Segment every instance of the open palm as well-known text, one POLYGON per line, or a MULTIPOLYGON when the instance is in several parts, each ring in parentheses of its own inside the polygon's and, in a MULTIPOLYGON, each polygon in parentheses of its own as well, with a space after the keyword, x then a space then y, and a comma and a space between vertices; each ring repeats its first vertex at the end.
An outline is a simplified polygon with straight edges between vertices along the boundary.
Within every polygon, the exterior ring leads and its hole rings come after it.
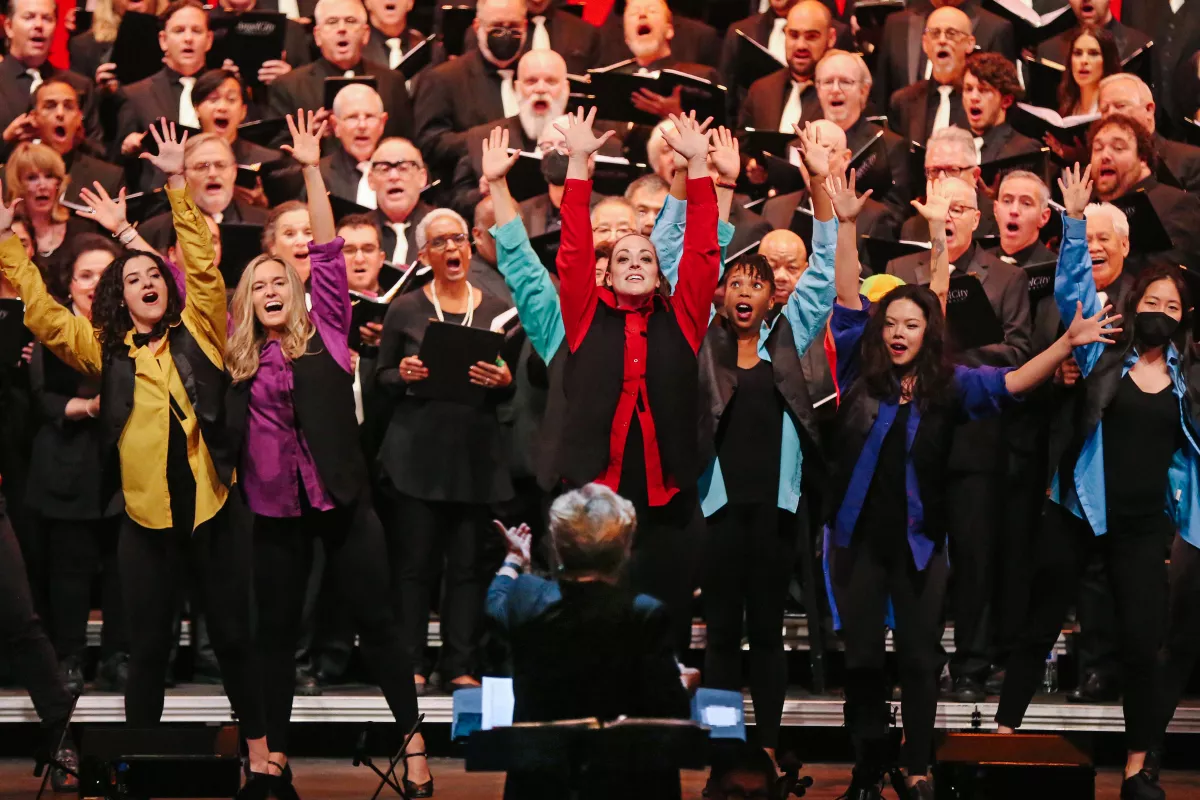
POLYGON ((158 154, 154 155, 147 152, 141 153, 139 157, 148 161, 165 174, 170 175, 182 174, 184 167, 184 147, 188 137, 186 130, 181 140, 176 137, 176 126, 174 122, 168 122, 165 118, 161 118, 159 122, 162 131, 152 125, 149 130, 157 146, 158 154))
POLYGON ((323 120, 317 123, 315 111, 309 110, 306 118, 303 110, 298 109, 295 118, 290 114, 286 115, 286 119, 293 141, 291 145, 283 144, 280 148, 293 156, 298 163, 308 165, 317 164, 320 160, 320 142, 328 123, 323 120))
POLYGON ((597 111, 594 106, 585 113, 583 107, 579 107, 576 112, 568 113, 565 128, 559 123, 554 123, 556 129, 564 135, 569 155, 587 157, 596 152, 614 135, 614 131, 607 131, 598 137, 594 134, 593 125, 597 111))
POLYGON ((491 131, 489 137, 482 141, 482 151, 481 168, 485 180, 492 182, 499 181, 505 177, 520 157, 520 152, 508 153, 510 137, 509 129, 496 126, 491 131))
POLYGON ((825 186, 839 221, 848 223, 856 220, 867 200, 874 190, 869 189, 861 196, 856 195, 856 172, 851 168, 848 180, 842 176, 830 175, 825 182, 825 186))

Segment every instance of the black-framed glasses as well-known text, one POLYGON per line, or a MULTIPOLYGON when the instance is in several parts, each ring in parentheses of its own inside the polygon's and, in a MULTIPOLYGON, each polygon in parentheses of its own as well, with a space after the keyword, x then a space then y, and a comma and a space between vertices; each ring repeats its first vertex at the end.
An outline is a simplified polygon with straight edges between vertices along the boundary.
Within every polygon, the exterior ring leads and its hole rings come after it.
POLYGON ((432 252, 439 253, 443 252, 452 245, 457 249, 466 245, 469 241, 469 236, 465 233, 457 233, 437 237, 428 241, 425 246, 432 252))
POLYGON ((940 166, 936 167, 925 167, 925 175, 928 180, 937 180, 947 178, 959 178, 973 170, 974 166, 964 166, 960 167, 948 166, 940 166))
POLYGON ((385 176, 394 171, 398 172, 403 177, 408 177, 413 175, 423 168, 419 162, 411 160, 404 160, 395 162, 383 161, 376 161, 372 162, 371 167, 372 172, 378 176, 385 176))

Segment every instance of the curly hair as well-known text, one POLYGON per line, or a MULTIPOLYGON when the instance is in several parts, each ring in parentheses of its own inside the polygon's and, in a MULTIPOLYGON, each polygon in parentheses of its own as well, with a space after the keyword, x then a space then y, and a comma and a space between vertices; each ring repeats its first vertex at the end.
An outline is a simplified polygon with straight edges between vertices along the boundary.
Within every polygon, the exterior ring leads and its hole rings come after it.
POLYGON ((901 378, 904 373, 913 375, 916 380, 913 399, 922 411, 936 405, 944 405, 950 398, 954 376, 953 367, 947 357, 945 318, 939 300, 928 287, 911 284, 905 284, 892 289, 873 307, 861 340, 862 378, 869 394, 880 400, 895 400, 901 396, 901 378), (920 308, 926 318, 926 327, 921 346, 910 365, 902 372, 893 363, 883 336, 887 311, 891 304, 900 300, 909 300, 920 308))
POLYGON ((969 56, 966 63, 966 70, 982 83, 990 85, 1002 96, 1011 96, 1018 100, 1023 99, 1024 91, 1020 83, 1015 65, 1000 53, 981 51, 969 56))
POLYGON ((1157 167, 1157 155, 1152 133, 1137 119, 1124 113, 1113 113, 1092 123, 1088 131, 1087 142, 1089 159, 1096 136, 1106 128, 1113 126, 1125 130, 1133 136, 1135 140, 1138 159, 1146 164, 1153 172, 1157 167))
POLYGON ((1106 28, 1075 28, 1068 37, 1067 62, 1058 90, 1057 95, 1060 116, 1068 116, 1081 99, 1081 92, 1071 67, 1071 56, 1077 40, 1085 35, 1095 38, 1099 45, 1102 59, 1103 71, 1102 78, 1119 73, 1121 69, 1119 53, 1114 37, 1106 28))
POLYGON ((55 263, 46 275, 46 285, 51 294, 61 301, 68 302, 70 297, 70 286, 74 276, 76 261, 84 254, 96 251, 108 252, 116 261, 125 251, 108 236, 94 233, 83 233, 73 238, 67 244, 67 257, 55 263))
POLYGON ((769 285, 772 295, 776 287, 774 271, 766 257, 758 254, 751 254, 743 257, 726 267, 720 281, 721 285, 727 285, 728 281, 733 274, 740 273, 746 275, 753 279, 759 280, 769 285))
POLYGON ((184 300, 172 274, 163 259, 156 254, 138 251, 127 253, 116 259, 104 272, 97 284, 92 307, 92 321, 106 354, 117 354, 123 349, 126 335, 133 327, 133 321, 124 301, 124 268, 131 261, 138 258, 147 258, 155 263, 166 287, 167 306, 163 316, 154 326, 151 331, 152 338, 159 338, 166 334, 167 330, 181 320, 184 300))

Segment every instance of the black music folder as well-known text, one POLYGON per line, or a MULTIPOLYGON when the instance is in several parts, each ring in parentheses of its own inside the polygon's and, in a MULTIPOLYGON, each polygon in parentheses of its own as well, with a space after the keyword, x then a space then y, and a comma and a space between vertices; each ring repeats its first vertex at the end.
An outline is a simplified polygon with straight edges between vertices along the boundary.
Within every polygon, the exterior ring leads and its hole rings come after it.
POLYGON ((978 278, 972 274, 964 274, 957 272, 951 274, 947 299, 946 316, 947 325, 953 342, 960 350, 968 350, 1002 342, 1004 337, 1002 324, 996 315, 978 278))
POLYGON ((989 11, 996 13, 1012 22, 1018 50, 1034 48, 1039 44, 1070 29, 1076 25, 1076 19, 1069 5, 1065 4, 1045 14, 1040 14, 1035 11, 1023 0, 986 0, 985 5, 989 11))
POLYGON ((354 84, 364 84, 378 92, 378 80, 372 75, 356 75, 352 77, 328 77, 324 78, 323 97, 323 108, 332 111, 334 98, 345 87, 354 84))
POLYGON ((1028 280, 1028 290, 1031 313, 1036 313, 1037 308, 1043 299, 1053 295, 1054 285, 1054 277, 1056 269, 1057 261, 1052 260, 1026 265, 1024 269, 1028 280))
POLYGON ((1050 152, 1049 147, 1043 147, 1038 150, 1019 154, 983 163, 981 167, 981 175, 983 184, 989 187, 1009 173, 1016 171, 1028 171, 1038 176, 1043 182, 1047 182, 1047 175, 1050 152))
POLYGON ((232 289, 237 285, 247 265, 255 258, 263 252, 262 245, 263 224, 235 222, 224 222, 219 225, 221 249, 221 260, 220 269, 226 283, 227 288, 232 289))
POLYGON ((1052 133, 1062 144, 1071 144, 1076 138, 1086 141, 1088 128, 1099 118, 1100 114, 1088 114, 1063 117, 1053 110, 1024 103, 1015 103, 1008 113, 1008 120, 1014 129, 1028 137, 1042 141, 1047 133, 1052 133))
POLYGON ((434 33, 428 36, 403 55, 396 69, 404 75, 407 80, 411 80, 419 72, 432 63, 434 44, 438 34, 434 33))
POLYGON ((761 43, 749 36, 742 29, 738 29, 734 32, 738 38, 738 54, 739 88, 747 89, 755 81, 780 70, 787 69, 787 65, 779 60, 761 43))
POLYGON ((109 60, 116 64, 116 76, 119 82, 125 86, 148 77, 163 68, 162 52, 158 45, 158 36, 161 26, 159 19, 153 15, 129 11, 122 16, 109 60))
POLYGON ((761 159, 766 153, 786 158, 792 142, 798 138, 793 131, 785 132, 764 129, 746 128, 738 133, 740 152, 748 156, 761 159))
POLYGON ((713 117, 713 126, 724 124, 726 109, 726 87, 678 70, 664 69, 642 74, 619 72, 610 67, 607 71, 591 69, 588 73, 590 79, 588 92, 598 109, 597 118, 608 120, 628 122, 653 126, 661 121, 658 117, 638 109, 632 104, 632 95, 640 90, 646 90, 668 97, 679 87, 681 91, 681 105, 685 111, 695 111, 697 119, 701 121, 708 117, 713 117))
POLYGON ((7 367, 14 367, 20 362, 23 348, 33 340, 32 334, 25 326, 23 321, 24 311, 24 305, 21 300, 13 298, 2 298, 0 302, 0 365, 7 367))
POLYGON ((208 68, 219 68, 227 57, 237 66, 243 84, 253 86, 260 85, 258 79, 259 70, 266 61, 282 59, 287 28, 287 17, 281 13, 254 10, 236 14, 210 14, 209 24, 213 37, 213 44, 206 58, 208 68))
POLYGON ((359 329, 370 323, 382 323, 391 302, 397 295, 407 293, 411 279, 421 265, 416 261, 401 274, 393 267, 385 262, 379 277, 381 289, 386 283, 388 287, 381 295, 373 296, 349 289, 352 317, 348 339, 350 348, 359 352, 364 347, 359 329))
POLYGON ((435 14, 434 34, 439 36, 446 53, 451 56, 459 56, 463 54, 465 37, 475 18, 475 8, 473 3, 469 5, 441 5, 435 14))
POLYGON ((1057 91, 1066 69, 1065 65, 1043 58, 1038 58, 1028 54, 1022 54, 1017 66, 1021 71, 1025 93, 1024 100, 1029 104, 1042 108, 1056 110, 1058 106, 1057 91))
POLYGON ((1131 253, 1155 253, 1173 249, 1174 244, 1146 193, 1144 188, 1140 188, 1110 202, 1125 213, 1129 223, 1131 253))
POLYGON ((432 320, 426 330, 418 356, 429 372, 429 377, 409 385, 409 393, 416 397, 457 402, 469 405, 481 405, 485 400, 487 388, 470 382, 469 368, 480 362, 495 362, 505 337, 498 332, 432 320))

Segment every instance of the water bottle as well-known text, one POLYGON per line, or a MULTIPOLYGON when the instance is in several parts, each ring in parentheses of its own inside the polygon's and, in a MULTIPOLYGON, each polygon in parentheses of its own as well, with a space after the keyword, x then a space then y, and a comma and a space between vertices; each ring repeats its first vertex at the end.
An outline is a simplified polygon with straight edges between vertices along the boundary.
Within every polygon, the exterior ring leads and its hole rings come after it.
POLYGON ((1045 662, 1045 668, 1042 689, 1045 694, 1053 694, 1057 692, 1059 687, 1058 676, 1058 672, 1057 653, 1052 649, 1045 662))

